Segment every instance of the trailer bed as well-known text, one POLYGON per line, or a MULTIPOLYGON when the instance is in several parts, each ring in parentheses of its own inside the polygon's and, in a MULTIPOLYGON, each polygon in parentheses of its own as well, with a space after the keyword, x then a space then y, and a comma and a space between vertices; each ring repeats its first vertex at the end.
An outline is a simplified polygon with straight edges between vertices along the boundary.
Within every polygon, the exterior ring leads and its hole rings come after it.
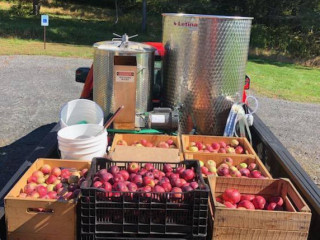
MULTIPOLYGON (((253 147, 274 178, 286 177, 290 179, 308 204, 312 212, 312 219, 310 228, 309 239, 315 240, 319 238, 318 232, 320 228, 320 190, 317 185, 313 182, 309 176, 300 165, 256 114, 254 124, 251 128, 253 143, 253 147)), ((34 150, 31 155, 28 156, 20 167, 0 192, 0 240, 6 240, 6 231, 3 201, 5 196, 13 186, 37 158, 59 158, 57 148, 57 132, 60 127, 58 123, 47 135, 34 150)))

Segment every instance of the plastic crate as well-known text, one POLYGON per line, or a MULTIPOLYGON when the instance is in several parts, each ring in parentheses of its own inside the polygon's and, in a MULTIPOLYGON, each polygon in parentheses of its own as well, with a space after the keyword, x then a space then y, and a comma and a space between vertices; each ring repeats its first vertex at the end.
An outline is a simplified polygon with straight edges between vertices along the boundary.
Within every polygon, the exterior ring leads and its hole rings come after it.
MULTIPOLYGON (((199 189, 183 193, 181 198, 177 199, 170 197, 173 193, 164 193, 112 192, 113 196, 108 197, 104 189, 100 189, 91 187, 94 174, 101 169, 108 168, 116 164, 120 169, 126 169, 130 162, 115 162, 102 158, 95 158, 92 162, 91 168, 86 180, 81 187, 81 192, 79 212, 79 239, 83 240, 96 239, 142 239, 146 238, 151 239, 205 239, 207 234, 208 206, 208 201, 209 189, 202 177, 200 170, 199 162, 194 160, 177 163, 171 163, 173 168, 180 166, 188 168, 194 168, 196 172, 196 179, 199 185, 199 189)), ((155 168, 162 170, 165 163, 158 163, 153 163, 155 168)), ((146 163, 138 163, 142 166, 146 163)))

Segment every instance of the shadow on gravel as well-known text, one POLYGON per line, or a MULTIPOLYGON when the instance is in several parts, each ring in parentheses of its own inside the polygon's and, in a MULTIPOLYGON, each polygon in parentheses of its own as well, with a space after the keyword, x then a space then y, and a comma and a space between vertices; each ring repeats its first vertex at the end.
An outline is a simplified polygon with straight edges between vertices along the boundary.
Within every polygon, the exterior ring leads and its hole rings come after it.
POLYGON ((0 191, 11 177, 32 152, 35 148, 43 139, 57 123, 52 123, 50 124, 44 125, 34 130, 25 136, 21 138, 9 145, 0 148, 0 191))

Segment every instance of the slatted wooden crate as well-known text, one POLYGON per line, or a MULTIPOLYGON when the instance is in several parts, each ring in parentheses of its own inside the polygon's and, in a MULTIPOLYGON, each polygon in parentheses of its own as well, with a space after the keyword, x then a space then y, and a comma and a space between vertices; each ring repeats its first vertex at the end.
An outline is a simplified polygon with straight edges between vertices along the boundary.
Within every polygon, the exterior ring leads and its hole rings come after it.
POLYGON ((177 136, 161 135, 141 134, 115 134, 109 154, 112 160, 121 161, 150 161, 151 158, 155 162, 179 162, 183 160, 183 155, 181 151, 181 147, 180 140, 177 136), (145 139, 150 142, 155 146, 162 141, 172 140, 176 146, 176 148, 168 148, 146 147, 141 147, 129 146, 142 140, 145 139), (127 142, 128 146, 117 145, 119 140, 124 140, 127 142))
MULTIPOLYGON (((191 142, 201 142, 205 144, 211 144, 214 142, 218 143, 222 141, 223 141, 227 144, 231 144, 231 141, 234 139, 238 140, 240 145, 244 148, 244 154, 232 154, 233 155, 245 155, 245 154, 252 155, 256 155, 256 153, 247 139, 243 137, 229 137, 217 136, 197 135, 183 135, 181 136, 182 144, 182 149, 183 153, 192 153, 194 152, 188 150, 188 148, 191 142)), ((216 154, 225 154, 223 153, 215 153, 195 152, 197 153, 205 155, 216 154)))
POLYGON ((226 158, 227 157, 231 157, 233 160, 233 165, 236 166, 240 164, 241 163, 245 163, 249 164, 252 163, 256 163, 258 167, 257 171, 258 170, 266 177, 272 179, 271 175, 260 159, 256 156, 248 155, 238 155, 240 154, 234 155, 229 155, 227 156, 219 154, 210 154, 204 155, 200 153, 196 153, 190 154, 192 153, 188 153, 184 155, 186 160, 191 159, 202 161, 205 165, 208 160, 214 160, 216 163, 217 167, 222 163, 223 163, 226 158))
POLYGON ((276 239, 287 240, 298 240, 307 239, 310 225, 311 217, 310 209, 292 184, 288 179, 268 179, 228 178, 219 178, 210 175, 208 178, 211 191, 211 209, 212 217, 209 222, 209 227, 213 225, 213 235, 212 239, 217 240, 244 240, 251 239, 272 240, 276 239), (237 188, 241 194, 248 194, 261 195, 266 197, 271 196, 281 196, 284 200, 284 204, 286 211, 279 211, 257 210, 252 211, 226 208, 223 204, 216 202, 215 198, 221 195, 228 188, 237 188))
POLYGON ((86 168, 90 169, 90 162, 81 160, 44 159, 38 159, 33 164, 20 179, 7 195, 5 198, 5 215, 9 240, 33 240, 37 239, 54 240, 60 239, 67 240, 76 239, 76 204, 73 200, 69 201, 60 201, 52 199, 45 199, 23 198, 17 197, 23 189, 27 182, 28 177, 32 175, 33 172, 40 169, 44 164, 48 164, 52 167, 74 168, 78 170, 86 168), (36 210, 40 208, 45 209, 45 212, 40 212, 36 210))

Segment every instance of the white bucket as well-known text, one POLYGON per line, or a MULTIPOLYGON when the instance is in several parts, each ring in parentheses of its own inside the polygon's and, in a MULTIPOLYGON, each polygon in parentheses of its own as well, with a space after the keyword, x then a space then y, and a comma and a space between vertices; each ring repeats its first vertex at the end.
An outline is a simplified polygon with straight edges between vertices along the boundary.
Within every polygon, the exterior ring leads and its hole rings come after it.
POLYGON ((105 128, 103 126, 96 124, 80 124, 66 127, 58 131, 58 146, 61 153, 61 157, 65 159, 71 159, 90 160, 94 157, 104 157, 108 143, 107 138, 107 131, 101 131, 105 128))
POLYGON ((63 128, 67 126, 84 123, 95 124, 103 125, 104 118, 104 114, 103 111, 99 105, 93 101, 92 101, 85 99, 77 99, 71 101, 67 103, 61 108, 60 115, 60 124, 61 128, 63 128))

